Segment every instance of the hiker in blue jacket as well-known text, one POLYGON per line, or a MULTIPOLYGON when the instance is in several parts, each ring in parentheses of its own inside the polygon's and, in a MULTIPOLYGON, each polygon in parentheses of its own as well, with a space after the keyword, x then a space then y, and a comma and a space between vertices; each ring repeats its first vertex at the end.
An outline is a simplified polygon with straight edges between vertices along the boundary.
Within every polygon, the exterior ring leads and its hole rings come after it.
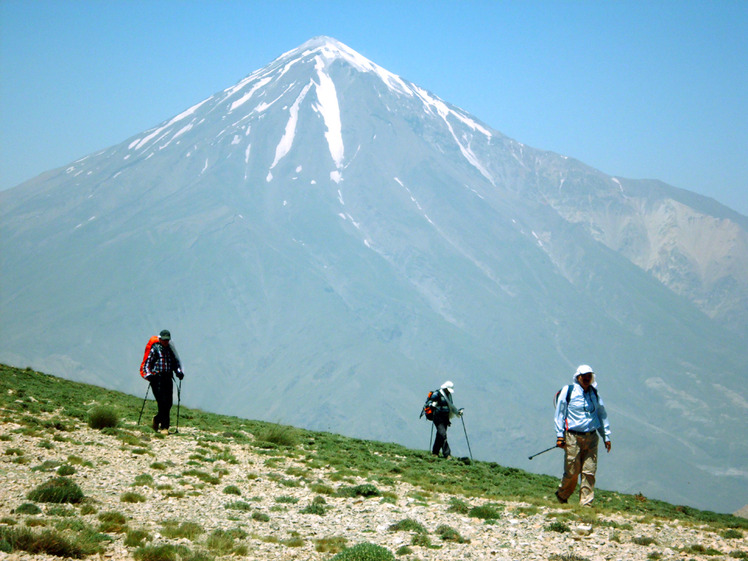
POLYGON ((151 385, 158 408, 157 414, 153 419, 152 427, 154 431, 168 434, 170 425, 170 411, 173 404, 173 382, 172 375, 174 374, 181 380, 184 376, 178 356, 170 344, 171 336, 169 330, 162 330, 159 335, 159 340, 152 345, 149 355, 144 364, 144 370, 145 378, 151 385))
POLYGON ((598 394, 593 369, 587 365, 580 365, 575 372, 573 384, 565 387, 560 391, 555 410, 555 426, 557 438, 557 447, 565 449, 564 475, 555 494, 559 502, 566 503, 574 491, 581 475, 580 506, 590 506, 594 498, 594 490, 599 436, 603 437, 606 451, 611 452, 611 432, 604 403, 598 394))
POLYGON ((454 392, 454 385, 451 381, 447 381, 442 384, 440 388, 431 398, 435 403, 433 420, 437 434, 435 438, 432 450, 432 454, 437 455, 441 452, 444 458, 450 458, 451 452, 447 439, 447 429, 450 425, 450 419, 454 416, 461 417, 464 410, 456 408, 453 403, 452 396, 454 392))

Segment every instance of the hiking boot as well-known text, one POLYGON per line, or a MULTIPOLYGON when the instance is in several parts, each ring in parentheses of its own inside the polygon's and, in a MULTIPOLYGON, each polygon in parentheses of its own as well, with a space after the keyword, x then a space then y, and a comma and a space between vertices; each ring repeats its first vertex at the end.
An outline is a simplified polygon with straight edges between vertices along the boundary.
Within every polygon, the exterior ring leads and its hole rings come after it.
POLYGON ((156 416, 154 416, 152 422, 152 429, 156 432, 160 431, 159 430, 159 424, 156 416))
POLYGON ((161 435, 169 435, 169 430, 168 428, 164 428, 159 431, 161 435))
POLYGON ((569 501, 567 499, 563 499, 559 494, 557 490, 555 493, 555 495, 559 503, 564 504, 565 504, 569 501))

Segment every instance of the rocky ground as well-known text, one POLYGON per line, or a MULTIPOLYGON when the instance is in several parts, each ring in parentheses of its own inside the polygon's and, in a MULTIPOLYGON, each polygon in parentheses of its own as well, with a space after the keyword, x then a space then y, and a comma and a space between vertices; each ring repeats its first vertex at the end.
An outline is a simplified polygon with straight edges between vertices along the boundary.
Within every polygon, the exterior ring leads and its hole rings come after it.
MULTIPOLYGON (((126 527, 105 532, 111 537, 100 559, 128 560, 136 558, 137 546, 125 545, 128 531, 142 530, 148 536, 142 545, 179 544, 214 559, 226 555, 247 560, 331 560, 343 541, 348 547, 364 541, 386 547, 401 560, 625 560, 748 559, 748 541, 742 529, 725 538, 725 529, 696 526, 675 520, 643 519, 565 505, 540 506, 527 503, 494 501, 432 493, 395 480, 392 486, 375 485, 384 496, 343 498, 333 491, 370 482, 359 479, 339 481, 327 467, 311 467, 301 456, 269 454, 261 449, 188 427, 181 427, 178 434, 149 436, 146 444, 90 428, 82 423, 56 436, 23 434, 22 426, 9 421, 0 425, 0 527, 29 528, 40 531, 54 527, 60 519, 74 517, 101 531, 101 513, 119 512, 127 518, 126 527), (78 484, 86 497, 83 503, 64 507, 38 502, 41 514, 16 513, 32 489, 56 476, 60 464, 75 469, 69 477, 78 484), (455 498, 472 507, 486 504, 501 513, 496 520, 486 520, 455 511, 455 498), (229 549, 217 549, 209 538, 218 530, 240 529, 229 549), (189 521, 203 533, 173 538, 167 529, 189 521), (408 519, 421 524, 426 531, 396 530, 391 526, 408 519), (457 539, 443 540, 444 525, 457 534, 457 539)), ((0 554, 0 559, 59 559, 46 555, 33 555, 19 551, 0 554)))

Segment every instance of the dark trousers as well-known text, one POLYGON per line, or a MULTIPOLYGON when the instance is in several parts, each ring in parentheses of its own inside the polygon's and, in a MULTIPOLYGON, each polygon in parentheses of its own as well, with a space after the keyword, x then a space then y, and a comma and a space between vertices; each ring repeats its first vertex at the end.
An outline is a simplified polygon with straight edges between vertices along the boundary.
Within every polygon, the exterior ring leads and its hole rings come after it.
POLYGON ((153 377, 151 385, 155 399, 157 403, 158 409, 157 415, 153 418, 153 427, 155 430, 162 429, 168 429, 170 426, 170 410, 173 404, 173 382, 170 375, 160 374, 153 377))
POLYGON ((447 415, 436 415, 433 421, 437 432, 432 449, 432 454, 437 455, 441 452, 445 458, 451 456, 451 451, 447 439, 447 430, 450 425, 449 416, 447 415))

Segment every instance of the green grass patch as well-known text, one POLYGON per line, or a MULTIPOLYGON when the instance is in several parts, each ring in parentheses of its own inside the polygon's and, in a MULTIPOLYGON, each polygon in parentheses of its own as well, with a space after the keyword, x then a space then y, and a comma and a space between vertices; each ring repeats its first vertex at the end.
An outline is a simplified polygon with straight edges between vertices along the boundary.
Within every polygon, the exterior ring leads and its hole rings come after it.
POLYGON ((315 550, 318 552, 336 554, 344 550, 347 542, 346 537, 334 536, 314 540, 315 546, 315 550))
POLYGON ((571 531, 570 527, 564 523, 559 521, 555 521, 545 527, 547 530, 559 533, 567 533, 571 531))
POLYGON ((120 497, 120 501, 126 503, 139 503, 146 502, 146 497, 139 493, 133 492, 124 492, 120 497))
POLYGON ((223 491, 224 494, 241 495, 241 491, 237 486, 233 485, 229 485, 224 488, 223 491))
POLYGON ((436 534, 441 537, 442 540, 445 541, 463 544, 470 543, 470 540, 466 540, 458 531, 447 525, 443 524, 438 526, 436 530, 436 534))
POLYGON ((88 426, 95 429, 116 428, 119 422, 119 416, 113 408, 106 406, 96 406, 89 412, 88 419, 88 426))
POLYGON ((363 542, 344 550, 331 558, 331 561, 393 561, 396 557, 386 548, 373 544, 367 542, 363 542))
POLYGON ((298 429, 290 426, 277 425, 273 424, 265 427, 255 433, 255 437, 260 444, 271 444, 283 447, 296 447, 300 439, 300 435, 298 429))
POLYGON ((419 533, 426 534, 428 533, 425 527, 420 523, 411 518, 407 518, 400 521, 389 526, 388 530, 393 532, 402 531, 407 531, 419 533))
POLYGON ((41 514, 42 510, 38 506, 32 503, 25 503, 22 504, 14 510, 14 514, 33 515, 41 514))
POLYGON ((35 502, 56 503, 80 503, 84 498, 83 492, 77 484, 69 478, 63 477, 56 477, 38 486, 27 495, 28 499, 35 502))
POLYGON ((189 521, 180 522, 176 520, 168 520, 163 523, 161 534, 165 537, 174 539, 185 538, 193 541, 203 534, 205 531, 201 525, 195 522, 189 521))
POLYGON ((484 505, 471 508, 468 512, 468 516, 485 520, 496 520, 500 518, 500 514, 499 510, 495 507, 490 505, 484 505))
POLYGON ((124 533, 128 531, 127 522, 127 518, 122 513, 110 511, 111 512, 106 512, 100 513, 97 517, 100 522, 99 531, 106 533, 124 533))
POLYGON ((343 497, 354 498, 359 497, 368 498, 381 496, 380 492, 373 484, 361 484, 363 485, 351 486, 346 486, 339 488, 336 494, 343 497))

